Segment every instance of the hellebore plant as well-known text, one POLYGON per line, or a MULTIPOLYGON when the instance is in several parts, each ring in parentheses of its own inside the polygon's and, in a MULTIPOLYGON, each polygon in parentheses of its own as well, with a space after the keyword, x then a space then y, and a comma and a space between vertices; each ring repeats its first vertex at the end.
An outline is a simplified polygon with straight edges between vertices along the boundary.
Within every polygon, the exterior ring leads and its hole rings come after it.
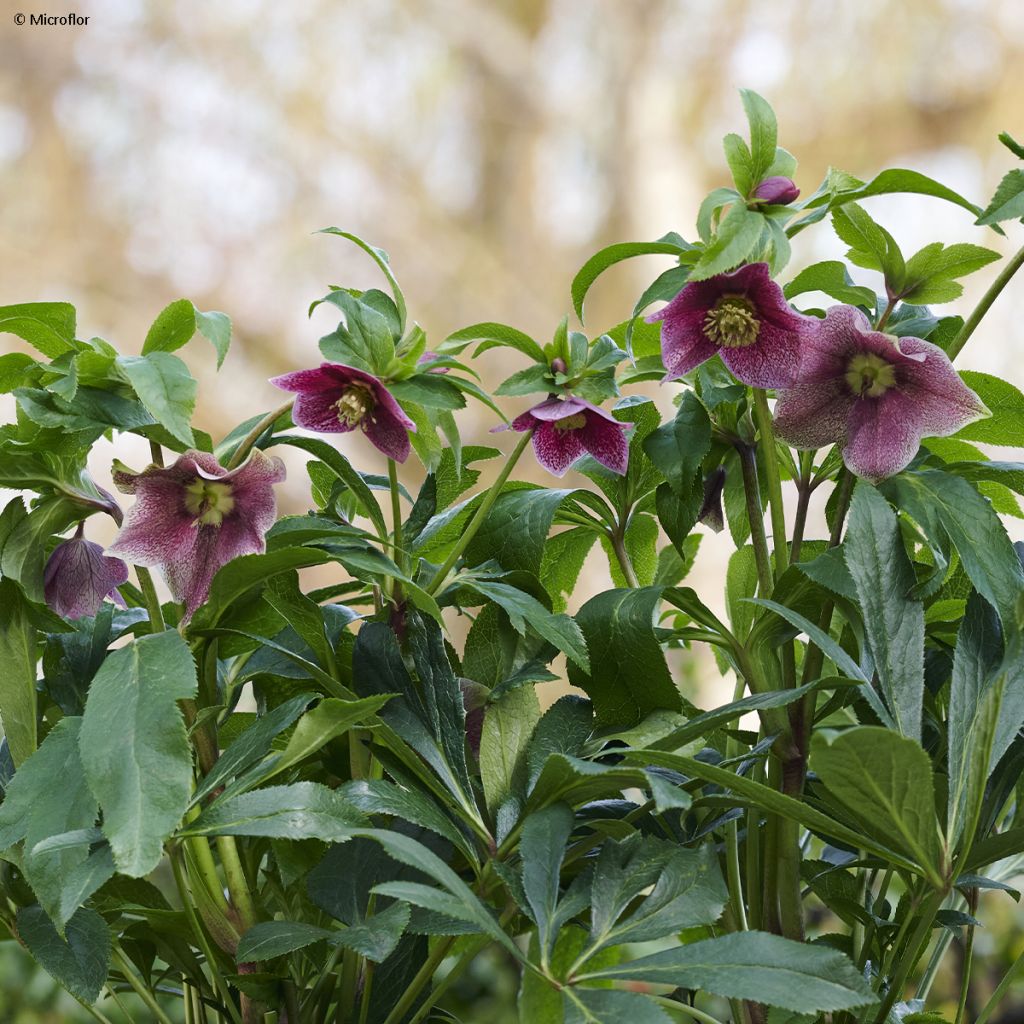
POLYGON ((0 307, 0 329, 24 341, 0 360, 18 417, 0 429, 0 480, 14 493, 0 515, 0 923, 99 1022, 422 1024, 429 1020, 666 1024, 961 1024, 995 1020, 1023 972, 974 942, 1024 868, 1024 571, 1003 519, 1023 517, 1024 463, 992 459, 978 444, 1014 448, 1024 439, 1024 396, 1009 382, 953 364, 1024 260, 1011 255, 967 320, 939 309, 962 294, 960 279, 1000 257, 972 241, 905 254, 860 203, 883 193, 916 193, 957 206, 979 226, 1019 232, 1022 169, 1011 170, 985 209, 914 170, 887 170, 869 183, 835 170, 804 200, 768 103, 744 91, 751 139, 725 138, 732 185, 713 190, 697 212, 695 237, 610 245, 585 263, 570 285, 579 331, 563 318, 547 343, 500 322, 472 324, 428 345, 382 251, 334 227, 375 261, 390 291, 334 288, 316 304, 339 311, 338 327, 320 339, 321 365, 273 378, 290 400, 215 439, 192 423, 197 387, 179 354, 192 326, 226 355, 230 321, 181 299, 159 314, 139 355, 76 337, 75 310, 59 302, 0 307), (613 262, 651 253, 672 260, 618 324, 594 336, 583 331, 584 298, 613 262), (104 472, 94 443, 131 433, 149 442, 152 464, 136 473, 115 462, 112 479, 135 499, 125 515, 88 474, 104 472), (788 268, 803 232, 832 228, 849 247, 846 259, 788 268), (726 616, 713 612, 722 579, 700 572, 702 539, 715 530, 733 547, 724 580, 726 616), (462 437, 459 414, 470 398, 505 447, 462 437), (513 477, 531 443, 540 465, 569 484, 556 490, 513 477), (106 512, 122 527, 108 554, 84 535, 86 519, 106 512), (733 697, 712 707, 692 679, 713 663, 733 697), (280 447, 305 460, 306 487, 286 480, 280 447), (357 430, 385 457, 357 469, 357 430), (491 394, 481 384, 498 368, 509 373, 491 394), (398 475, 413 451, 425 472, 398 475))

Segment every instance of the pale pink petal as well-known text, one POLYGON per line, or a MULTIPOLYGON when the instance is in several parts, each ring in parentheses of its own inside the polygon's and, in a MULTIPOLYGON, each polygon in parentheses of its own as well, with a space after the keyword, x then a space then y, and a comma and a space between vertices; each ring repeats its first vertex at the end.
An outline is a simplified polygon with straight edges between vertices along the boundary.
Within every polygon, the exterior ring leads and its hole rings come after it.
POLYGON ((283 390, 299 393, 310 393, 335 389, 338 385, 337 377, 326 368, 333 364, 323 364, 319 368, 300 370, 271 378, 270 383, 283 390))
POLYGON ((900 472, 911 462, 918 451, 921 437, 913 413, 913 402, 893 389, 878 399, 861 399, 855 402, 849 417, 848 440, 842 450, 844 462, 853 473, 872 482, 876 482, 900 472))
POLYGON ((124 524, 109 550, 138 565, 155 566, 174 558, 177 552, 193 544, 195 531, 194 516, 186 509, 184 501, 184 483, 178 472, 171 470, 154 470, 136 476, 134 484, 136 501, 125 517, 124 524))
POLYGON ((736 378, 751 387, 766 388, 782 388, 788 386, 796 379, 800 365, 801 337, 800 332, 791 328, 779 329, 767 321, 762 321, 756 342, 746 347, 723 347, 719 350, 723 361, 736 378))
POLYGON ((816 449, 844 440, 846 436, 848 420, 854 401, 841 379, 833 378, 798 384, 779 393, 774 412, 774 428, 778 437, 797 448, 816 449))
POLYGON ((581 399, 571 396, 563 398, 550 398, 532 407, 528 413, 535 421, 553 422, 565 419, 593 406, 581 399))
POLYGON ((575 461, 585 453, 579 430, 560 431, 553 423, 545 422, 539 425, 532 438, 535 454, 540 465, 556 476, 561 477, 575 461))

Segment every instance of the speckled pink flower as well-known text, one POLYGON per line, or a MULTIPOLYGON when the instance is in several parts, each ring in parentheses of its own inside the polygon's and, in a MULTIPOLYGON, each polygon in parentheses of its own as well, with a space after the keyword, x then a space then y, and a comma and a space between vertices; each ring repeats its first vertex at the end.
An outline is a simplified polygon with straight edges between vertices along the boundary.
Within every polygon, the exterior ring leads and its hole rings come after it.
POLYGON ((556 476, 561 477, 577 459, 588 453, 604 466, 620 475, 626 472, 628 461, 628 445, 625 434, 626 425, 603 410, 581 398, 572 396, 564 398, 551 398, 533 407, 512 421, 511 429, 521 432, 534 428, 532 443, 539 464, 556 476))
POLYGON ((369 373, 341 364, 324 362, 319 368, 298 371, 272 378, 271 383, 283 390, 297 393, 292 415, 295 425, 321 433, 343 433, 358 429, 384 454, 398 462, 404 462, 410 451, 409 431, 416 432, 416 427, 381 381, 369 373))
POLYGON ((161 567, 175 600, 184 602, 188 618, 205 599, 214 575, 224 564, 241 555, 264 551, 264 535, 275 520, 276 508, 273 486, 286 478, 283 462, 256 449, 240 467, 226 471, 211 454, 189 450, 167 468, 151 466, 140 474, 114 473, 118 488, 137 497, 127 514, 124 525, 110 550, 138 565, 161 567))
POLYGON ((897 338, 872 329, 866 317, 852 306, 833 306, 818 327, 805 335, 804 354, 798 382, 779 394, 775 410, 775 430, 781 438, 799 448, 814 449, 835 443, 840 443, 845 464, 854 474, 874 482, 901 472, 913 459, 923 437, 951 435, 968 423, 990 414, 980 399, 960 379, 946 354, 934 344, 912 337, 897 338))
POLYGON ((779 388, 791 383, 799 366, 800 333, 809 318, 797 313, 788 305, 780 288, 771 278, 767 263, 747 265, 734 272, 687 284, 662 310, 647 318, 648 322, 662 322, 662 355, 668 379, 678 379, 718 353, 735 377, 744 384, 761 388, 779 388))
POLYGON ((117 588, 128 580, 129 572, 126 563, 118 558, 105 555, 100 544, 84 539, 81 524, 74 537, 57 545, 48 560, 44 572, 44 593, 46 604, 56 613, 67 619, 77 619, 96 615, 105 599, 110 598, 123 607, 125 603, 117 588))

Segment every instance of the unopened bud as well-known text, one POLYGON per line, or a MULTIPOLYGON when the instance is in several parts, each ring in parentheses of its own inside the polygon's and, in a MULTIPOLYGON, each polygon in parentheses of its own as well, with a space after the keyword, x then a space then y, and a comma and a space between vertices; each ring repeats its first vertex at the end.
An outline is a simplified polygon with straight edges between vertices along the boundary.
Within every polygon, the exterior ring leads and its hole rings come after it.
POLYGON ((567 365, 564 359, 557 357, 551 361, 551 370, 555 373, 560 373, 565 374, 567 371, 567 365))
POLYGON ((801 192, 790 178, 783 176, 773 176, 762 181, 757 187, 754 193, 754 197, 766 203, 774 205, 785 205, 794 201, 801 192))

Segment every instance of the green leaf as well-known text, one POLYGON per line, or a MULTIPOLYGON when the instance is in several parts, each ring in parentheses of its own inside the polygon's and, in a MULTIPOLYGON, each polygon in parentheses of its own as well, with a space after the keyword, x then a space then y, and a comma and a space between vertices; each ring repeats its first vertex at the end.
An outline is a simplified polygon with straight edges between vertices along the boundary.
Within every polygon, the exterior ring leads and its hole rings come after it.
POLYGON ((588 989, 574 986, 563 988, 564 1017, 541 1020, 534 1018, 525 1018, 540 1024, 619 1024, 627 1020, 632 1024, 670 1024, 672 1018, 650 999, 640 993, 609 989, 588 989))
POLYGON ((550 613, 537 599, 513 586, 497 581, 472 578, 464 578, 463 583, 494 601, 508 614, 514 628, 522 635, 527 624, 540 636, 565 654, 572 666, 577 666, 584 671, 588 671, 590 666, 587 642, 579 624, 567 615, 550 613))
POLYGON ((570 666, 569 672, 572 683, 584 690, 593 701, 598 727, 634 725, 650 712, 661 708, 677 711, 682 709, 681 698, 668 670, 659 642, 654 632, 654 614, 662 595, 661 587, 647 587, 638 589, 617 589, 604 592, 586 602, 575 618, 585 638, 590 655, 590 672, 570 666))
POLYGON ((586 978, 665 984, 683 989, 700 990, 731 999, 745 999, 800 1012, 816 1013, 849 1009, 869 1004, 877 998, 850 960, 835 949, 796 942, 774 935, 751 931, 726 935, 682 946, 589 973, 586 978))
POLYGON ((189 802, 191 782, 191 751, 177 701, 194 696, 197 686, 195 667, 189 648, 178 632, 171 630, 142 638, 109 654, 93 680, 88 695, 80 735, 80 751, 86 779, 103 813, 103 827, 120 873, 140 878, 154 869, 163 855, 163 842, 178 825, 189 802))
POLYGON ((695 393, 686 390, 682 396, 675 418, 649 434, 643 443, 643 450, 662 474, 675 492, 688 495, 695 485, 695 479, 702 463, 711 446, 711 424, 707 411, 695 393))
POLYGON ((533 732, 527 751, 528 783, 532 789, 549 756, 557 753, 575 756, 581 754, 585 743, 593 730, 593 715, 590 702, 571 693, 560 698, 545 711, 533 732))
POLYGON ((797 296, 808 292, 821 291, 840 302, 858 306, 874 307, 876 299, 874 289, 855 285, 850 276, 845 264, 840 261, 824 261, 805 268, 790 282, 783 289, 785 297, 791 300, 797 296))
POLYGON ((924 247, 906 262, 907 284, 902 296, 905 302, 924 304, 950 301, 962 294, 962 287, 955 280, 977 270, 1000 258, 1000 254, 984 247, 963 243, 945 246, 937 241, 924 247))
POLYGON ((979 225, 994 225, 1002 221, 1011 219, 1024 218, 1024 169, 1013 169, 1004 176, 997 188, 990 202, 975 222, 979 225))
POLYGON ((193 306, 196 327, 200 333, 210 341, 217 353, 217 368, 220 369, 226 356, 230 345, 232 330, 231 320, 225 313, 217 311, 203 312, 193 306))
POLYGON ((974 391, 990 411, 991 416, 966 425, 955 435, 956 439, 1006 446, 1018 446, 1024 433, 1024 395, 1012 384, 998 377, 976 371, 962 371, 960 375, 966 385, 974 391))
POLYGON ((177 357, 161 350, 144 356, 118 356, 116 364, 135 391, 146 410, 177 439, 190 446, 195 443, 190 424, 195 405, 197 385, 186 365, 177 357))
POLYGON ((404 332, 407 316, 406 305, 403 293, 390 267, 389 256, 385 250, 371 245, 355 234, 343 231, 336 227, 321 228, 318 233, 325 233, 338 236, 354 243, 371 257, 387 279, 391 287, 399 319, 400 333, 404 332))
POLYGON ((59 935, 41 907, 29 906, 18 910, 16 922, 18 936, 33 957, 48 973, 77 998, 90 1005, 96 1001, 106 980, 110 965, 111 937, 104 919, 92 909, 83 908, 68 922, 64 939, 59 935))
POLYGON ((935 813, 934 789, 931 761, 917 742, 881 727, 861 726, 848 729, 828 744, 823 734, 816 734, 812 747, 811 765, 832 796, 854 817, 865 832, 903 852, 922 868, 931 882, 939 888, 943 885, 943 848, 935 813))
POLYGON ((257 962, 269 960, 306 947, 320 941, 330 941, 338 946, 340 934, 336 929, 327 929, 300 922, 275 920, 256 923, 240 937, 236 953, 239 962, 246 961, 257 962))
POLYGON ((162 310, 148 332, 141 351, 144 356, 154 352, 174 352, 192 339, 197 330, 212 343, 217 353, 217 368, 221 367, 230 345, 232 327, 230 319, 225 313, 215 311, 201 312, 190 300, 180 299, 170 304, 162 310))
POLYGON ((524 821, 520 843, 523 891, 538 927, 538 938, 543 964, 547 961, 557 936, 558 924, 553 920, 559 896, 560 868, 565 855, 565 847, 574 824, 573 810, 565 803, 555 803, 529 815, 524 821))
POLYGON ((222 797, 209 806, 201 815, 182 830, 182 835, 236 835, 265 836, 295 840, 314 838, 329 842, 342 842, 350 836, 352 828, 362 824, 363 816, 343 796, 321 784, 312 782, 300 782, 288 785, 267 787, 235 796, 222 797))
POLYGON ((0 579, 0 664, 4 665, 0 677, 0 719, 14 765, 18 768, 36 750, 37 742, 36 677, 36 630, 30 619, 28 602, 18 584, 13 579, 0 579))
POLYGON ((76 323, 76 312, 74 306, 60 302, 40 302, 0 306, 0 333, 14 334, 30 344, 50 359, 55 359, 67 352, 74 350, 76 323))
POLYGON ((913 473, 906 472, 886 482, 881 489, 891 501, 914 518, 929 536, 945 533, 959 553, 964 569, 977 590, 996 608, 1006 629, 1014 628, 1016 603, 1024 585, 1024 574, 1005 529, 991 505, 965 479, 937 470, 913 473))
POLYGON ((472 341, 483 341, 477 350, 477 355, 487 349, 494 347, 510 347, 523 353, 536 362, 547 365, 547 360, 543 349, 534 339, 517 329, 504 324, 492 322, 482 322, 465 327, 451 334, 442 345, 442 351, 458 353, 472 341))
POLYGON ((526 751, 532 733, 541 716, 539 703, 534 686, 526 685, 510 691, 499 700, 489 704, 486 709, 480 740, 479 759, 481 780, 488 809, 494 817, 502 803, 511 796, 525 794, 526 776, 526 751))
POLYGON ((849 260, 859 266, 883 273, 888 288, 894 292, 900 292, 904 285, 906 270, 903 258, 895 241, 889 233, 879 225, 858 204, 850 202, 832 212, 832 221, 836 233, 850 248, 846 255, 849 260))
MULTIPOLYGON (((747 143, 742 137, 735 133, 727 133, 723 139, 723 149, 736 189, 740 195, 735 198, 741 198, 751 193, 757 183, 754 174, 753 158, 747 143)), ((719 208, 726 196, 716 196, 721 190, 715 190, 702 204, 698 220, 700 227, 704 227, 704 223, 715 208, 719 208)), ((724 190, 730 196, 733 190, 724 190)), ((703 230, 700 235, 704 237, 703 230)))
POLYGON ((750 136, 751 172, 754 186, 758 184, 765 176, 776 159, 777 141, 777 124, 774 112, 766 100, 757 93, 748 89, 741 89, 740 93, 749 124, 750 136))
POLYGON ((719 225, 718 230, 712 241, 708 244, 689 274, 689 281, 700 281, 735 268, 750 257, 759 243, 765 226, 765 219, 761 214, 750 210, 741 202, 735 202, 719 225))
POLYGON ((922 603, 909 597, 916 584, 915 574, 905 549, 897 517, 881 493, 862 481, 854 491, 843 549, 847 566, 854 581, 863 615, 867 642, 874 660, 883 695, 900 732, 914 740, 921 736, 921 708, 924 689, 924 609, 922 603))
POLYGON ((688 248, 675 234, 669 234, 653 242, 616 243, 600 250, 585 263, 577 273, 572 282, 571 289, 574 311, 582 324, 584 321, 584 301, 587 293, 597 278, 610 267, 624 260, 643 255, 655 254, 678 255, 688 248))

